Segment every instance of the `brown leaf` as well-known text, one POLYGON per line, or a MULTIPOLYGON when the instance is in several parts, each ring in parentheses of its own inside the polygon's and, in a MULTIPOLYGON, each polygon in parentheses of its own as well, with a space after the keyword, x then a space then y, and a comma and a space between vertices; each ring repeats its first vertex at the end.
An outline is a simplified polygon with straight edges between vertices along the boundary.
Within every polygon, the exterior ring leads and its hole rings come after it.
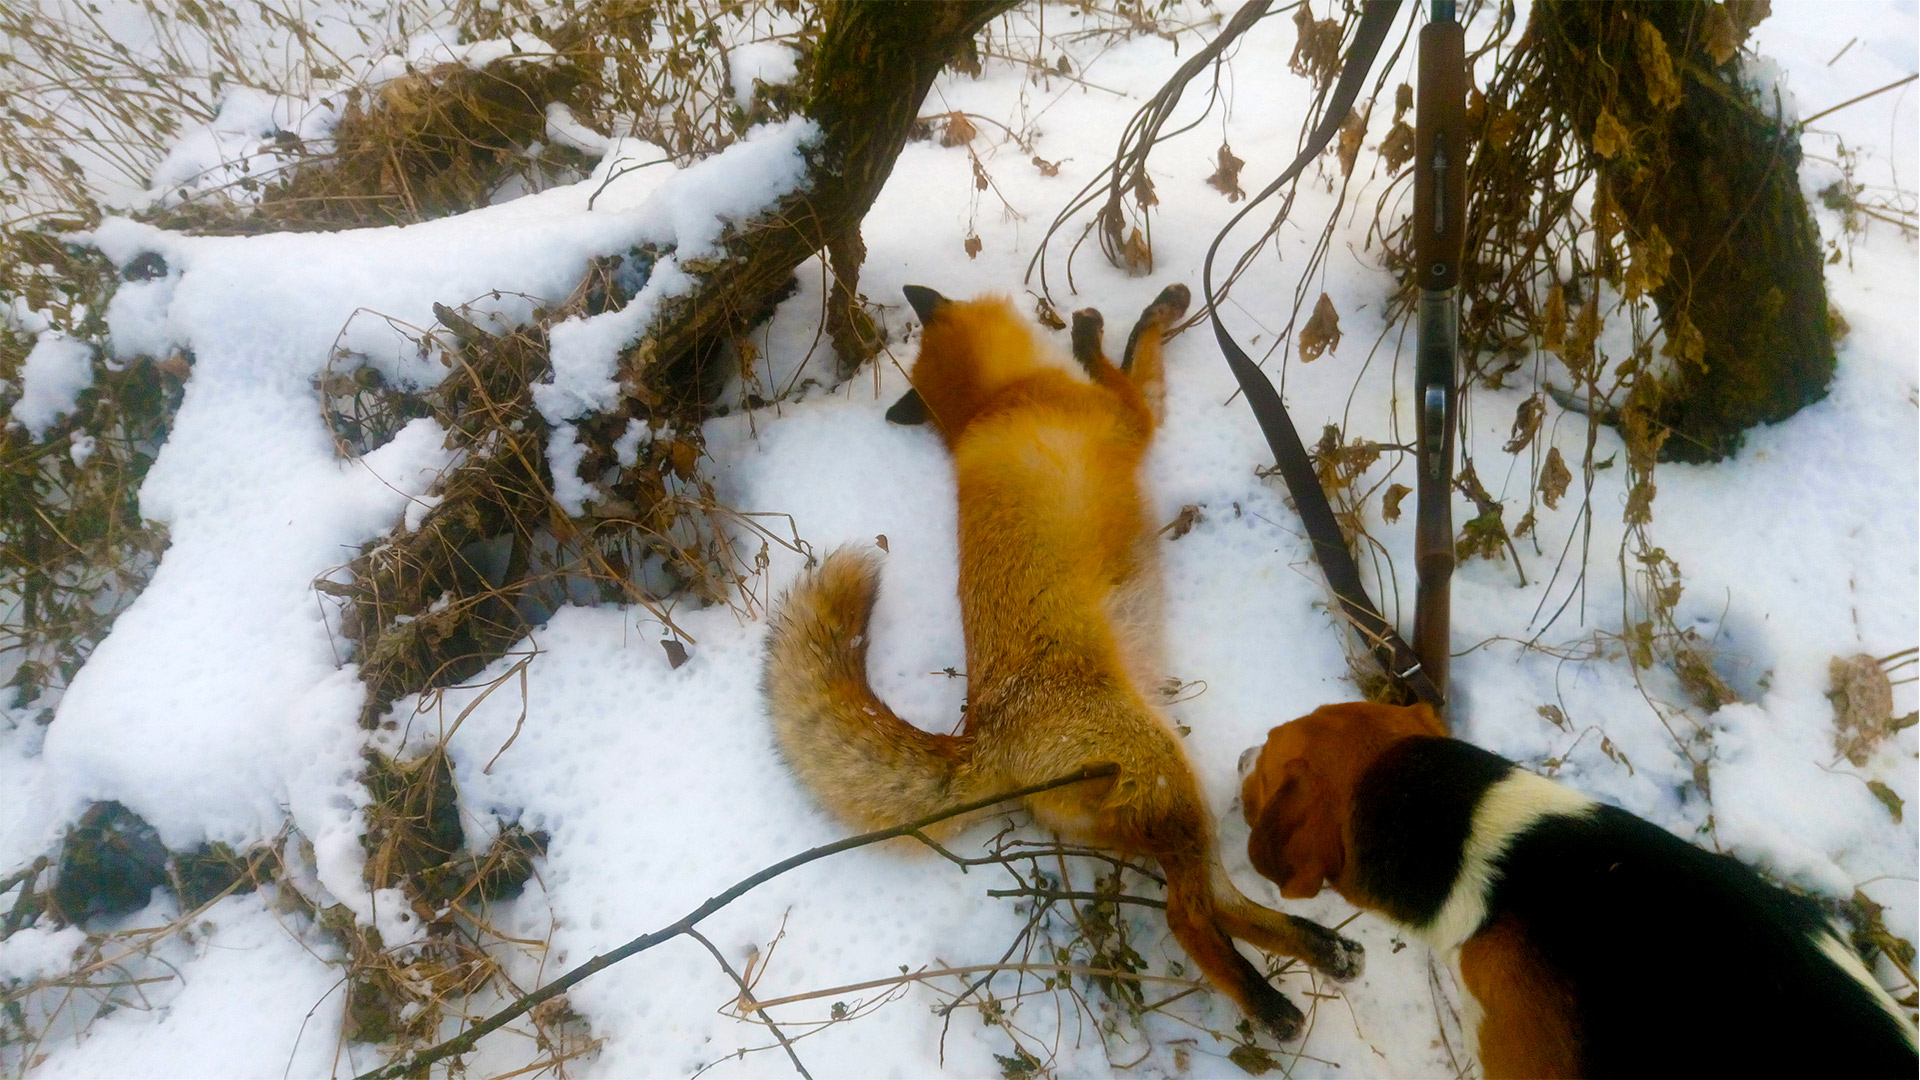
POLYGON ((1061 162, 1049 162, 1036 155, 1031 158, 1031 162, 1044 177, 1054 177, 1058 176, 1061 162))
POLYGON ((1572 477, 1558 447, 1552 447, 1549 451, 1541 471, 1538 489, 1549 509, 1557 509, 1558 503, 1568 489, 1572 477))
POLYGON ((1726 7, 1716 3, 1708 5, 1704 15, 1705 26, 1704 47, 1716 67, 1725 65, 1736 55, 1743 36, 1734 24, 1733 18, 1726 7))
POLYGON ((1845 658, 1835 657, 1830 661, 1829 672, 1832 688, 1826 693, 1834 706, 1835 748, 1855 766, 1864 766, 1876 747, 1893 729, 1893 693, 1890 680, 1875 657, 1864 653, 1845 658))
POLYGON ((1405 485, 1396 483, 1390 486, 1384 494, 1382 504, 1382 515, 1385 521, 1390 523, 1397 522, 1402 514, 1401 505, 1405 497, 1412 492, 1411 488, 1405 485))
POLYGON ((1136 169, 1130 185, 1130 190, 1141 208, 1157 205, 1158 201, 1154 185, 1142 164, 1136 169))
POLYGON ((684 644, 677 640, 671 639, 662 639, 661 645, 668 659, 671 669, 677 669, 688 662, 689 654, 684 644))
POLYGON ((1635 299, 1658 288, 1668 277, 1671 254, 1671 247, 1657 226, 1650 225, 1640 243, 1630 245, 1632 263, 1625 277, 1623 288, 1626 298, 1635 299))
POLYGON ((1204 514, 1196 503, 1183 506, 1176 519, 1159 530, 1163 534, 1171 533, 1169 539, 1176 540, 1190 532, 1194 526, 1204 521, 1204 514))
POLYGON ((1301 331, 1299 341, 1302 362, 1311 362, 1329 350, 1337 347, 1342 337, 1337 313, 1329 296, 1322 293, 1306 325, 1301 331))
POLYGON ((1246 194, 1239 184, 1238 177, 1245 162, 1232 154, 1229 144, 1223 142, 1217 153, 1217 167, 1215 172, 1206 178, 1206 182, 1227 197, 1228 201, 1234 203, 1246 198, 1246 194))
POLYGON ((876 545, 883 551, 890 551, 889 543, 887 537, 883 534, 878 534, 875 538, 876 545))
POLYGON ((961 111, 953 111, 945 115, 945 125, 939 141, 942 147, 954 147, 968 144, 976 137, 977 131, 968 118, 961 111))
POLYGON ((1412 127, 1403 121, 1397 121, 1380 144, 1379 150, 1391 173, 1396 173, 1415 155, 1415 133, 1412 127))
POLYGON ((1886 784, 1877 780, 1868 780, 1866 786, 1888 811, 1897 825, 1903 818, 1903 800, 1886 784))
POLYGON ((1648 100, 1656 110, 1669 110, 1678 105, 1682 97, 1682 88, 1664 37, 1651 21, 1642 19, 1636 29, 1636 49, 1648 100))
POLYGON ((1394 118, 1396 122, 1400 121, 1408 111, 1414 107, 1415 103, 1414 89, 1410 84, 1402 83, 1396 89, 1394 118))
POLYGON ((1539 429, 1545 411, 1544 398, 1537 394, 1522 401, 1517 409, 1509 441, 1502 447, 1505 452, 1512 454, 1518 453, 1531 443, 1539 429))
POLYGON ((1592 148, 1596 154, 1605 159, 1611 159, 1631 146, 1631 140, 1628 132, 1609 109, 1602 107, 1596 122, 1591 142, 1592 148))
POLYGON ((1557 354, 1565 347, 1566 311, 1564 287, 1557 283, 1550 288, 1542 325, 1542 347, 1557 354))
POLYGON ((1771 15, 1771 0, 1727 0, 1727 5, 1737 31, 1743 40, 1760 23, 1771 15))
POLYGON ((1035 312, 1037 320, 1048 329, 1058 331, 1066 328, 1067 324, 1061 317, 1047 298, 1043 296, 1036 296, 1035 312))
POLYGON ((1537 707, 1536 711, 1542 718, 1546 719, 1556 727, 1562 730, 1571 730, 1569 723, 1561 709, 1553 705, 1544 705, 1537 707))
POLYGON ((1282 1067, 1280 1062, 1274 1058, 1270 1052, 1254 1043, 1238 1044, 1228 1055, 1228 1059, 1249 1075, 1259 1076, 1282 1067))
POLYGON ((966 239, 963 246, 970 259, 977 257, 983 249, 983 243, 977 235, 969 235, 966 239))
POLYGON ((1666 328, 1666 342, 1662 347, 1661 354, 1677 361, 1681 360, 1699 365, 1703 371, 1708 368, 1704 358, 1704 338, 1684 310, 1676 313, 1671 325, 1666 328))
POLYGON ((1343 176, 1350 176, 1365 136, 1368 116, 1357 109, 1352 109, 1342 124, 1338 139, 1338 155, 1343 176))
POLYGON ((1309 3, 1303 2, 1294 17, 1297 35, 1295 48, 1289 60, 1289 69, 1295 74, 1310 78, 1318 89, 1323 90, 1331 84, 1334 75, 1341 65, 1342 24, 1338 19, 1314 20, 1309 3))
POLYGON ((975 188, 980 191, 987 191, 991 184, 991 179, 980 160, 977 156, 971 156, 970 160, 975 188))
POLYGON ((1122 254, 1126 269, 1133 276, 1143 276, 1153 273, 1153 262, 1151 248, 1140 229, 1136 226, 1131 231, 1124 246, 1122 254))

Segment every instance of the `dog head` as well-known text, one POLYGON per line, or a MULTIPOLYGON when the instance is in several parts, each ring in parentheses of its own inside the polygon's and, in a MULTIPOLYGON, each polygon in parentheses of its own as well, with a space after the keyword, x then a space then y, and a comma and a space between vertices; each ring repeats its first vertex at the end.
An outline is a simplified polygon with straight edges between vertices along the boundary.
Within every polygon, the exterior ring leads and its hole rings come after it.
POLYGON ((1242 809, 1250 826, 1249 853, 1254 869, 1280 885, 1283 898, 1312 898, 1326 882, 1347 895, 1347 827, 1355 785, 1374 760, 1391 745, 1412 736, 1447 734, 1437 715, 1425 704, 1403 707, 1361 702, 1323 706, 1309 715, 1274 728, 1245 777, 1242 790, 1242 809))

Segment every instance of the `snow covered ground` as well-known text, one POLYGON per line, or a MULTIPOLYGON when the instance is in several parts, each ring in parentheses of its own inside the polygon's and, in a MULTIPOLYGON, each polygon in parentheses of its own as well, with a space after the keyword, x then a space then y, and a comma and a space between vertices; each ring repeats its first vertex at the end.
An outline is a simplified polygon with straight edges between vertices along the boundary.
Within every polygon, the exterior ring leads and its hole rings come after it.
MULTIPOLYGON (((426 419, 359 461, 337 460, 312 389, 342 333, 402 383, 440 377, 369 311, 432 326, 432 306, 488 295, 563 296, 593 257, 664 239, 691 253, 719 224, 793 181, 798 124, 771 131, 677 176, 647 168, 590 197, 617 165, 654 156, 617 143, 588 180, 416 227, 202 239, 109 220, 92 240, 117 262, 158 251, 169 272, 122 287, 109 314, 115 351, 129 358, 189 347, 197 361, 172 433, 140 494, 142 511, 171 530, 161 568, 74 681, 46 728, 22 714, 0 717, 0 873, 51 850, 87 801, 120 800, 177 849, 212 839, 244 849, 291 827, 312 846, 301 880, 401 945, 422 933, 398 898, 364 887, 362 752, 432 745, 480 692, 396 702, 389 730, 359 729, 363 691, 312 584, 407 517, 451 455, 426 419)), ((1521 646, 1567 593, 1553 572, 1580 502, 1540 510, 1539 534, 1510 561, 1464 563, 1454 591, 1457 733, 1691 837, 1736 853, 1784 880, 1842 898, 1864 890, 1899 937, 1916 939, 1916 729, 1905 729, 1859 769, 1834 754, 1827 665, 1835 656, 1892 654, 1920 642, 1920 382, 1915 241, 1879 222, 1851 235, 1812 195, 1839 177, 1835 141, 1856 157, 1854 182, 1912 190, 1920 171, 1912 85, 1821 119, 1804 139, 1803 187, 1845 257, 1827 268, 1832 298, 1851 326, 1830 395, 1716 466, 1661 465, 1652 534, 1683 570, 1681 625, 1697 627, 1744 700, 1711 714, 1710 805, 1662 721, 1690 708, 1672 676, 1521 646), (1865 781, 1883 783, 1909 810, 1896 819, 1865 781)), ((777 762, 757 687, 764 623, 723 607, 675 611, 692 659, 671 668, 648 613, 614 606, 563 609, 524 643, 526 683, 477 704, 448 743, 471 843, 482 850, 499 820, 550 834, 536 885, 488 913, 502 935, 548 945, 498 955, 524 987, 664 924, 756 869, 841 835, 777 762)), ((1171 674, 1191 687, 1171 709, 1224 825, 1225 856, 1243 890, 1273 904, 1278 892, 1247 868, 1234 802, 1234 761, 1273 725, 1355 693, 1322 583, 1254 423, 1209 339, 1189 333, 1169 345, 1168 421, 1148 467, 1161 520, 1200 508, 1191 531, 1165 541, 1171 674)), ((961 110, 1036 133, 1029 153, 986 124, 973 146, 994 187, 978 192, 966 148, 910 143, 865 225, 864 293, 883 304, 899 366, 913 355, 901 284, 1024 296, 1026 264, 1057 209, 1109 158, 1124 123, 1201 39, 1069 42, 1075 11, 1048 7, 1046 56, 1068 55, 1072 79, 990 61, 982 79, 943 75, 922 112, 961 110)), ((906 380, 883 355, 880 374, 709 423, 705 469, 733 508, 789 513, 814 552, 887 538, 870 667, 877 690, 904 716, 945 731, 962 703, 952 480, 935 436, 882 420, 906 380)), ((340 945, 274 901, 271 889, 227 899, 126 970, 147 978, 138 999, 36 1048, 33 1076, 350 1075, 383 1061, 376 1047, 341 1044, 340 945)), ((910 968, 993 964, 1027 921, 1016 901, 986 896, 1006 879, 886 844, 813 864, 750 893, 701 927, 738 969, 758 950, 760 1000, 884 978, 910 968)), ((1285 71, 1294 25, 1268 18, 1238 48, 1227 81, 1233 111, 1156 150, 1155 274, 1131 279, 1088 250, 1060 307, 1099 306, 1118 335, 1165 283, 1196 285, 1206 245, 1235 208, 1205 183, 1224 129, 1253 189, 1291 160, 1310 85, 1285 71)), ((566 1068, 579 1075, 777 1075, 791 1068, 764 1028, 730 1014, 737 990, 704 949, 684 937, 595 976, 568 995, 602 1048, 566 1068)), ((1346 928, 1368 948, 1367 974, 1338 987, 1291 971, 1280 985, 1313 1014, 1310 1032, 1274 1054, 1294 1076, 1446 1075, 1464 1060, 1448 977, 1382 921, 1363 915, 1346 928)), ((964 1011, 945 1024, 933 988, 851 991, 774 1008, 813 1076, 999 1075, 1016 1056, 1013 1033, 964 1011), (840 1001, 861 1015, 827 1025, 840 1001)), ((1915 71, 1920 19, 1913 2, 1779 5, 1753 39, 1805 116, 1915 71)), ((1195 995, 1103 1036, 1067 996, 1037 995, 1012 1016, 1022 1042, 1059 1074, 1234 1075, 1231 1005, 1195 995)), ((1344 417, 1349 435, 1390 440, 1391 341, 1367 363, 1392 282, 1364 246, 1369 214, 1346 212, 1323 276, 1346 338, 1324 358, 1287 370, 1288 403, 1304 433, 1344 417)), ((1236 288, 1229 320, 1243 340, 1272 341, 1332 195, 1308 184, 1278 245, 1236 288)), ((1578 647, 1622 626, 1618 469, 1598 473, 1585 612, 1557 622, 1542 644, 1578 647)), ((649 306, 555 334, 559 381, 540 406, 558 424, 601 401, 612 354, 649 306)), ((787 386, 815 342, 821 275, 803 267, 800 290, 762 331, 763 385, 787 386)), ((1527 473, 1494 474, 1521 390, 1474 391, 1472 445, 1494 496, 1524 500, 1527 473)), ((65 969, 80 931, 33 928, 0 943, 0 978, 29 980, 65 969)), ((71 348, 50 335, 28 426, 71 406, 71 348)), ((537 1056, 530 1039, 509 1029, 468 1059, 474 1075, 504 1074, 537 1056)), ((1156 918, 1134 917, 1135 946, 1161 976, 1184 958, 1156 918)), ((1411 598, 1412 515, 1369 528, 1395 557, 1399 596, 1411 598)), ((1551 409, 1541 432, 1577 463, 1586 422, 1551 409)), ((168 924, 178 909, 162 889, 147 910, 92 931, 168 924)), ((778 592, 804 560, 776 547, 760 592, 778 592)), ((1288 909, 1335 924, 1354 913, 1330 894, 1288 909)), ((1895 687, 1896 715, 1916 708, 1911 683, 1895 687)), ((506 299, 499 316, 524 319, 531 303, 506 299)), ((1603 429, 1597 458, 1621 450, 1603 429)), ((507 675, 512 656, 472 681, 507 675)))

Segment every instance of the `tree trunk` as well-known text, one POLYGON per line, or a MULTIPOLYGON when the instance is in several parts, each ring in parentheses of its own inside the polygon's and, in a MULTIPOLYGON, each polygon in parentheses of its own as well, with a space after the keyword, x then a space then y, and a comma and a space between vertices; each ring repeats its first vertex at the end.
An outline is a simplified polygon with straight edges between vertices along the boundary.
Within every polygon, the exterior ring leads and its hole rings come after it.
POLYGON ((1713 461, 1737 450, 1748 427, 1782 420, 1825 395, 1835 364, 1819 237, 1798 186, 1798 133, 1777 121, 1740 86, 1737 42, 1750 27, 1755 5, 1682 0, 1642 3, 1546 0, 1535 11, 1547 80, 1590 148, 1602 157, 1601 180, 1625 224, 1637 258, 1658 267, 1660 238, 1672 249, 1665 274, 1651 289, 1668 339, 1669 366, 1660 378, 1652 406, 1656 420, 1668 429, 1661 457, 1686 461, 1713 461))
MULTIPOLYGON (((716 346, 752 325, 781 296, 795 267, 832 242, 848 253, 859 251, 858 225, 886 181, 935 76, 990 19, 1014 6, 1014 0, 952 0, 943 3, 828 0, 814 63, 812 96, 807 112, 822 129, 804 187, 725 240, 726 256, 689 296, 664 310, 651 332, 624 360, 624 375, 652 392, 639 395, 684 406, 702 404, 715 380, 706 368, 718 358, 716 346)), ((857 261, 836 258, 837 293, 852 298, 857 261)))

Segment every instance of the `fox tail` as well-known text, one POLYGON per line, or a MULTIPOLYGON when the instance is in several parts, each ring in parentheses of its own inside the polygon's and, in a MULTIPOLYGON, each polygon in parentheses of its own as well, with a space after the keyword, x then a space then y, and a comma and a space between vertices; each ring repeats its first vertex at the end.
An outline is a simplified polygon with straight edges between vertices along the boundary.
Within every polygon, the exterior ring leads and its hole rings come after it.
POLYGON ((867 630, 878 591, 879 566, 872 554, 841 547, 789 589, 772 620, 763 681, 779 750, 791 769, 827 808, 858 829, 879 829, 927 816, 983 794, 971 790, 971 738, 927 733, 902 720, 872 691, 866 676, 867 630))

